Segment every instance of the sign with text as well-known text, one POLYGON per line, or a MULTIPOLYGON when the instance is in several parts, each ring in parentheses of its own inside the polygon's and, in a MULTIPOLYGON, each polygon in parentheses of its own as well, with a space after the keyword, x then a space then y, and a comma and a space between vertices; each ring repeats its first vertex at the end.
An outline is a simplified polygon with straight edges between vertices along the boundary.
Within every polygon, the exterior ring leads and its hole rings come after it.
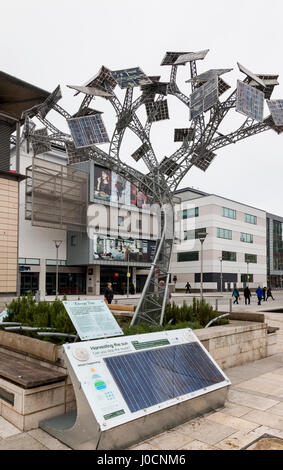
POLYGON ((95 300, 63 301, 64 306, 81 340, 89 340, 116 336, 120 336, 124 334, 110 310, 103 299, 99 299, 95 300))

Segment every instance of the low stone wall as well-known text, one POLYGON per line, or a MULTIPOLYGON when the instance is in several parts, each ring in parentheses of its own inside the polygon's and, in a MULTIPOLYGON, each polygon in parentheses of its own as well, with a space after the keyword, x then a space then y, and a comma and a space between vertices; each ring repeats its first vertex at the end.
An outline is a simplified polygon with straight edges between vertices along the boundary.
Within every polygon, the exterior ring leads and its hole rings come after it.
POLYGON ((226 369, 235 366, 260 359, 276 353, 276 333, 272 333, 273 337, 271 343, 267 331, 267 323, 243 322, 239 322, 235 321, 228 325, 218 326, 196 330, 193 331, 214 359, 222 369, 226 369))

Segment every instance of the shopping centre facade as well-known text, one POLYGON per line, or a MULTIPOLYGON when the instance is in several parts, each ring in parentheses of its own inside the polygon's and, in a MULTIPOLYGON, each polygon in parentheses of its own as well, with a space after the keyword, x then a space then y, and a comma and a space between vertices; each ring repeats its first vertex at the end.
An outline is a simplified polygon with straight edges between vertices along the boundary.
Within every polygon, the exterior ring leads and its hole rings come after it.
MULTIPOLYGON (((41 297, 56 294, 56 252, 55 241, 61 241, 58 249, 59 281, 59 294, 75 294, 100 295, 108 282, 112 282, 116 293, 127 293, 127 273, 130 272, 129 293, 141 292, 150 266, 153 260, 158 232, 158 217, 155 210, 148 205, 146 195, 137 192, 133 185, 123 180, 114 173, 91 162, 83 162, 71 166, 84 172, 88 182, 87 195, 87 227, 79 230, 59 229, 51 223, 42 224, 43 217, 36 218, 29 216, 27 178, 19 183, 19 207, 18 292, 23 295, 29 291, 41 291, 41 297)), ((240 289, 248 285, 253 288, 270 284, 274 287, 282 287, 283 271, 283 218, 232 200, 190 188, 177 190, 175 210, 176 219, 175 234, 175 244, 171 269, 171 281, 178 290, 184 290, 186 282, 190 282, 192 290, 198 291, 200 287, 200 248, 199 233, 205 231, 207 235, 203 245, 203 289, 209 291, 229 290, 236 284, 240 289)), ((49 162, 62 168, 68 164, 64 148, 56 147, 36 158, 44 168, 49 162)), ((20 174, 27 175, 34 161, 33 152, 26 152, 26 141, 21 144, 20 174)), ((15 164, 15 149, 11 149, 11 169, 15 164)))

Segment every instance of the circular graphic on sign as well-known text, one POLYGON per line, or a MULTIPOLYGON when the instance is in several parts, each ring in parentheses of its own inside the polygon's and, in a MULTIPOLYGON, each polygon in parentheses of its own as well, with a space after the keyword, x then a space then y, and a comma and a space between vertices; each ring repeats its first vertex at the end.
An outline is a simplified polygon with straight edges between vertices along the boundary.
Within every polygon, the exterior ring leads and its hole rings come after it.
POLYGON ((94 384, 95 388, 98 390, 102 390, 106 388, 106 383, 102 380, 96 380, 94 384))
POLYGON ((73 355, 77 360, 82 361, 86 361, 88 360, 90 356, 89 357, 89 352, 86 348, 82 347, 78 347, 73 350, 73 355))

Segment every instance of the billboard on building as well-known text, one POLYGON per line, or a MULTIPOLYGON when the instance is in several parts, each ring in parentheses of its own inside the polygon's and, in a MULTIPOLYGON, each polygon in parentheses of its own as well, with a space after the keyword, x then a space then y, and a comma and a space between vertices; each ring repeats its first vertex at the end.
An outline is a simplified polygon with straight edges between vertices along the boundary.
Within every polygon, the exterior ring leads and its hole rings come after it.
POLYGON ((127 205, 133 205, 139 208, 142 208, 148 204, 148 199, 146 195, 139 191, 137 187, 113 171, 107 168, 98 165, 94 165, 94 179, 93 190, 94 192, 93 197, 101 200, 127 205))
POLYGON ((153 261, 156 246, 156 242, 154 240, 120 239, 112 237, 108 237, 94 236, 93 252, 94 260, 118 261, 131 262, 142 262, 149 263, 153 261))

